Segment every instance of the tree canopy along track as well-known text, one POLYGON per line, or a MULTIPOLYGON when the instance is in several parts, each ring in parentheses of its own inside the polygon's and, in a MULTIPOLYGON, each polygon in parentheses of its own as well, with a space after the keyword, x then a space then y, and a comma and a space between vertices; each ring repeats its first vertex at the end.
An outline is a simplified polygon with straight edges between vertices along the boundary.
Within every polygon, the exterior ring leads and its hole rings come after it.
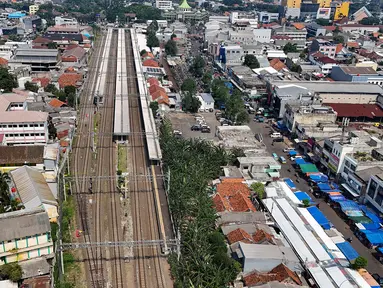
MULTIPOLYGON (((134 241, 142 240, 161 239, 158 223, 158 216, 154 195, 153 183, 152 168, 148 160, 147 148, 145 141, 145 137, 129 137, 131 164, 131 169, 130 188, 129 186, 133 223, 134 231, 133 235, 134 241)), ((161 256, 163 251, 158 247, 151 247, 147 248, 140 246, 134 250, 135 255, 133 263, 133 273, 135 277, 135 283, 134 287, 147 288, 165 288, 172 287, 172 283, 170 279, 168 265, 166 259, 161 256)), ((144 133, 142 114, 140 103, 140 97, 129 97, 130 121, 130 129, 131 133, 144 133)), ((131 35, 130 31, 126 31, 126 45, 127 71, 128 75, 136 75, 131 35)), ((128 95, 139 95, 138 88, 136 79, 130 77, 128 80, 128 95)))

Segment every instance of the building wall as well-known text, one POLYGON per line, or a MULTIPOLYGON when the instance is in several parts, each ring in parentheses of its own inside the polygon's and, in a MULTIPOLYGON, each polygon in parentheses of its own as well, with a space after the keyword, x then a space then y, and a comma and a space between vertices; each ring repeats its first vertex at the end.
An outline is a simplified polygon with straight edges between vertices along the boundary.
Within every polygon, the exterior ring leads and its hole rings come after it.
POLYGON ((47 143, 49 134, 48 129, 47 121, 43 122, 39 122, 24 124, 20 118, 20 122, 14 122, 13 124, 7 123, 0 123, 0 134, 4 134, 6 139, 7 143, 12 144, 24 144, 43 143, 47 143))
POLYGON ((20 239, 15 239, 8 241, 0 242, 0 265, 7 263, 9 263, 35 258, 53 253, 53 242, 51 236, 49 232, 43 234, 30 236, 20 239))
POLYGON ((271 37, 271 29, 254 29, 253 31, 254 35, 254 39, 258 42, 263 43, 270 43, 271 37))
POLYGON ((302 1, 300 0, 282 0, 281 5, 286 7, 289 8, 300 8, 301 4, 302 1))
POLYGON ((383 205, 382 207, 383 201, 383 182, 381 179, 374 175, 372 175, 369 181, 366 191, 366 197, 365 199, 373 205, 376 209, 382 213, 383 213, 383 205))
POLYGON ((352 81, 352 76, 348 74, 347 74, 338 66, 336 66, 334 67, 333 68, 330 76, 333 80, 338 81, 352 81))
POLYGON ((333 103, 354 104, 368 104, 375 103, 378 95, 374 94, 370 95, 352 94, 328 94, 324 92, 322 92, 318 94, 322 99, 324 104, 325 103, 333 103))
POLYGON ((333 0, 319 0, 315 2, 318 3, 320 8, 326 8, 330 7, 330 5, 332 1, 333 0))
POLYGON ((349 10, 350 2, 343 2, 337 7, 336 8, 334 16, 334 20, 339 20, 343 18, 344 17, 348 17, 349 13, 349 10))
POLYGON ((161 10, 169 10, 173 9, 172 5, 172 1, 161 0, 157 0, 156 3, 156 8, 157 8, 161 10))
POLYGON ((37 5, 30 5, 29 8, 29 14, 33 15, 39 10, 39 6, 37 5))

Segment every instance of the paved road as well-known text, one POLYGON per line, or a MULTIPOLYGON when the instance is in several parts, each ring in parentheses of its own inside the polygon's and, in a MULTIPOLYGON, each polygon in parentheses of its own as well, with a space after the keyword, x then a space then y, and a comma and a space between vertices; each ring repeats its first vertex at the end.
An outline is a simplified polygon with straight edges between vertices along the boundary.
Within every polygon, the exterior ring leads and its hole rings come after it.
MULTIPOLYGON (((292 179, 299 190, 307 192, 313 200, 320 204, 320 209, 327 218, 333 224, 335 228, 343 234, 345 238, 353 236, 353 240, 351 244, 357 252, 368 260, 368 266, 367 268, 370 273, 377 273, 383 276, 383 266, 371 253, 372 251, 362 244, 353 234, 349 227, 335 212, 324 200, 315 198, 313 194, 309 192, 310 187, 304 179, 300 179, 299 183, 296 182, 295 172, 291 162, 286 156, 287 164, 282 164, 282 168, 280 172, 282 178, 286 178, 287 177, 292 179), (291 172, 287 171, 290 167, 291 172)), ((287 147, 285 143, 275 143, 272 147, 272 138, 268 135, 270 130, 270 125, 263 123, 257 123, 253 121, 248 124, 254 133, 261 133, 263 136, 263 141, 267 147, 267 151, 271 153, 275 153, 278 155, 287 155, 282 150, 287 147)))

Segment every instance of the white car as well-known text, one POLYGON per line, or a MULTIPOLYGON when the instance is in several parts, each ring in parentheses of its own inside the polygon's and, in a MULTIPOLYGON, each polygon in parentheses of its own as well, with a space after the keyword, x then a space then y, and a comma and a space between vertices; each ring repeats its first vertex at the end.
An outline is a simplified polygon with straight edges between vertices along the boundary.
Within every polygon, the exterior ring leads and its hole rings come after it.
POLYGON ((291 151, 295 151, 295 149, 293 148, 286 148, 282 151, 285 153, 287 153, 291 151))

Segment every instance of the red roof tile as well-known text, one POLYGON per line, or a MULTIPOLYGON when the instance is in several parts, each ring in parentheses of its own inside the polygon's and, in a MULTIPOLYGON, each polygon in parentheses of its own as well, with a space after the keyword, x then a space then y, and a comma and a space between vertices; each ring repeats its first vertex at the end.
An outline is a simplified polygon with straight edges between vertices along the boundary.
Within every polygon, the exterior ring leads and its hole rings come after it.
POLYGON ((166 93, 166 90, 162 87, 158 85, 151 85, 149 88, 149 92, 151 95, 156 92, 158 91, 162 91, 162 92, 166 93))
POLYGON ((305 25, 302 23, 294 23, 292 24, 296 29, 301 30, 305 28, 305 25))
POLYGON ((58 81, 60 88, 63 88, 67 86, 76 86, 76 83, 82 80, 82 75, 78 73, 64 73, 59 77, 58 81))
POLYGON ((338 45, 337 43, 336 50, 335 52, 338 53, 343 49, 343 46, 340 42, 338 45))
POLYGON ((157 63, 156 61, 152 59, 148 59, 144 61, 143 62, 143 66, 150 67, 159 67, 158 61, 157 63))
POLYGON ((366 117, 372 119, 375 117, 383 117, 383 110, 379 105, 375 104, 355 104, 331 103, 327 103, 325 104, 330 106, 338 113, 338 117, 366 117))
POLYGON ((52 42, 52 40, 38 36, 40 37, 38 37, 31 42, 34 44, 47 44, 52 42))
POLYGON ((250 189, 246 184, 242 183, 243 179, 241 178, 227 178, 217 185, 217 193, 214 197, 213 200, 216 205, 216 210, 219 212, 228 211, 239 212, 256 211, 256 210, 250 199, 250 189))
POLYGON ((250 234, 247 233, 247 232, 240 228, 237 228, 239 229, 234 230, 227 234, 227 238, 230 244, 233 244, 237 242, 251 243, 253 242, 250 234))
POLYGON ((66 103, 59 100, 55 98, 53 99, 49 102, 49 105, 55 108, 58 108, 64 106, 62 105, 66 105, 66 103))
POLYGON ((159 90, 151 94, 153 102, 154 101, 156 101, 160 104, 164 104, 169 105, 169 99, 168 95, 163 91, 159 90))
POLYGON ((42 78, 32 78, 32 82, 35 83, 36 83, 40 82, 40 86, 44 88, 50 83, 51 79, 44 77, 40 77, 42 78))
POLYGON ((347 47, 354 48, 359 48, 359 43, 357 42, 347 42, 347 47))
POLYGON ((4 59, 5 58, 0 57, 0 66, 7 66, 8 64, 8 60, 4 59))
POLYGON ((270 61, 270 66, 275 69, 275 70, 280 71, 285 68, 288 68, 285 65, 280 59, 276 58, 270 61))
POLYGON ((292 271, 287 267, 283 264, 280 264, 267 273, 261 273, 257 271, 252 272, 244 276, 243 279, 246 286, 253 286, 274 281, 279 281, 279 282, 295 284, 302 285, 301 281, 295 272, 292 271))
POLYGON ((253 241, 258 244, 260 244, 266 241, 270 243, 274 244, 273 237, 272 235, 268 233, 261 229, 260 229, 256 231, 252 237, 253 241))
POLYGON ((152 77, 147 80, 147 82, 151 85, 149 86, 158 85, 159 87, 160 83, 159 80, 156 78, 152 77))

